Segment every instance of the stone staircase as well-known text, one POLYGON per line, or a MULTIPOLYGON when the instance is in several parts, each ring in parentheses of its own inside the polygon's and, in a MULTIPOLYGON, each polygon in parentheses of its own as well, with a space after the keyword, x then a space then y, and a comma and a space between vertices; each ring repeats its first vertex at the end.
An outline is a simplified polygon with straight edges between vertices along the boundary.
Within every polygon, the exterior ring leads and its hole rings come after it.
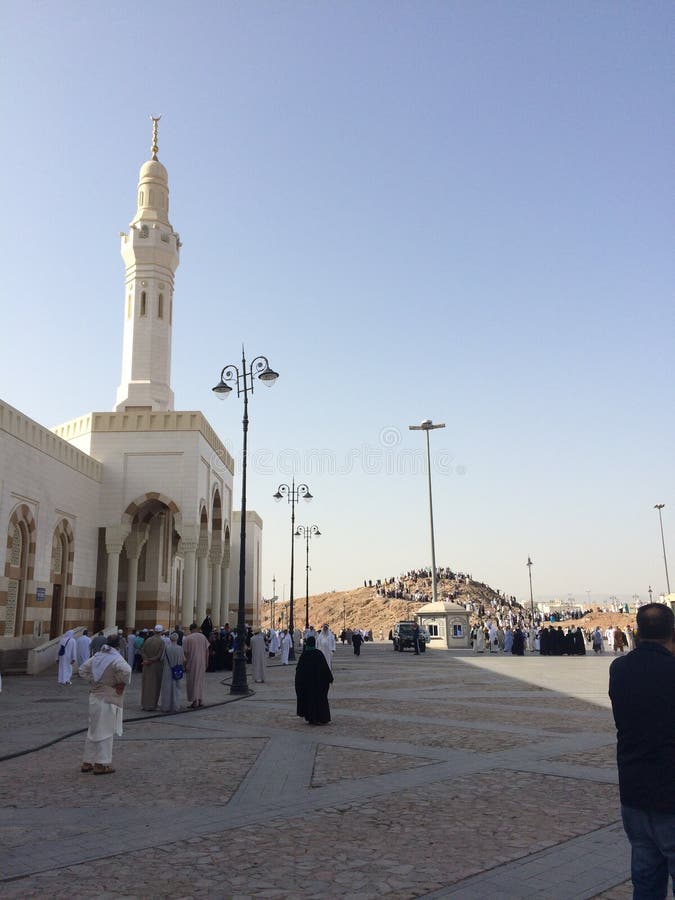
POLYGON ((3 675, 25 675, 27 672, 27 665, 29 648, 13 648, 0 650, 0 673, 3 675))

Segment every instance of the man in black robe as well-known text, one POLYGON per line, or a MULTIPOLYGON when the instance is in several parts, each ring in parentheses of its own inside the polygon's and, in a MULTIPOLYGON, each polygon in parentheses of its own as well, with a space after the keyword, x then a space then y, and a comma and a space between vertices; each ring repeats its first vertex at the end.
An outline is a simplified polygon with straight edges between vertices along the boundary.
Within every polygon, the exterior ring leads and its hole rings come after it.
POLYGON ((523 656, 525 647, 525 637, 523 631, 517 626, 513 634, 512 655, 523 656))
POLYGON ((305 642, 304 649, 297 662, 295 676, 295 688, 297 700, 297 715, 304 718, 310 724, 326 724, 331 721, 330 710, 328 700, 328 692, 330 685, 333 681, 333 675, 322 652, 316 649, 316 639, 310 635, 305 642))

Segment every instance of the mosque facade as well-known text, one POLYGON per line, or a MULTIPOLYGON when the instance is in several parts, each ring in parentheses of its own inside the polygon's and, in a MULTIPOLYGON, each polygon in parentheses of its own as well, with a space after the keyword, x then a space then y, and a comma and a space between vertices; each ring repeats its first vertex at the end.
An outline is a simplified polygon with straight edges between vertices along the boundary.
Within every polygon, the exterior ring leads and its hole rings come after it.
MULTIPOLYGON (((0 541, 0 650, 32 647, 79 625, 91 628, 136 628, 200 622, 209 610, 215 625, 236 620, 238 554, 231 553, 233 527, 239 529, 240 516, 233 509, 234 460, 201 411, 175 411, 171 379, 171 352, 175 273, 180 261, 181 240, 169 221, 169 187, 167 170, 157 158, 157 120, 153 121, 152 157, 141 166, 134 215, 127 233, 121 234, 121 253, 125 269, 122 371, 113 411, 87 413, 54 428, 46 428, 0 399, 0 534, 7 538, 0 541)), ((247 511, 246 621, 256 626, 260 620, 262 521, 254 511, 247 511)))

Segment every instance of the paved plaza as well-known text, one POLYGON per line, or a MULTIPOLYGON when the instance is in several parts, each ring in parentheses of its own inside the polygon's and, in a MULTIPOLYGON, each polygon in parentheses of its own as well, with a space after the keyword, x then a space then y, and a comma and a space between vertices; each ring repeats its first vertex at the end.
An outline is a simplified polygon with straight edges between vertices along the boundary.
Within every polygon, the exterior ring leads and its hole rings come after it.
POLYGON ((87 686, 77 678, 71 687, 56 685, 56 675, 4 678, 1 699, 3 726, 0 742, 0 898, 159 897, 373 898, 446 897, 464 900, 499 898, 629 898, 629 848, 621 826, 614 752, 615 735, 607 693, 609 657, 475 656, 469 652, 393 653, 389 643, 365 644, 360 657, 340 645, 335 656, 330 725, 311 727, 295 716, 294 668, 270 659, 265 679, 248 698, 230 698, 225 672, 208 674, 206 708, 168 716, 148 716, 139 707, 140 676, 135 675, 126 699, 124 736, 115 740, 114 775, 98 777, 79 772, 87 715, 87 686))

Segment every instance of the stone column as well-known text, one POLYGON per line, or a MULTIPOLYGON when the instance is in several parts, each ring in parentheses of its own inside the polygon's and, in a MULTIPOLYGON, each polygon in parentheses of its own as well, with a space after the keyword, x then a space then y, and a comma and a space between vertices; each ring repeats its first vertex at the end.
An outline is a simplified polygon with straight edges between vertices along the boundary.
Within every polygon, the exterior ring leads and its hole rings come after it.
POLYGON ((211 549, 209 558, 210 570, 210 581, 211 585, 209 605, 212 611, 212 619, 221 627, 225 624, 225 620, 220 617, 221 607, 222 544, 218 541, 211 549))
POLYGON ((137 583, 138 577, 138 564, 140 555, 149 535, 149 524, 138 528, 134 528, 126 540, 125 545, 128 561, 127 599, 126 612, 126 629, 135 629, 136 621, 137 583))
POLYGON ((197 549, 197 608, 195 622, 199 626, 205 618, 209 598, 208 593, 208 554, 209 550, 208 541, 208 535, 201 535, 197 549))
POLYGON ((104 630, 109 631, 117 627, 117 608, 118 590, 119 560, 127 531, 120 526, 110 526, 106 528, 105 541, 107 556, 107 565, 104 624, 104 630))
POLYGON ((189 624, 194 620, 195 616, 196 559, 197 540, 191 540, 182 538, 179 545, 179 552, 182 553, 184 562, 183 571, 182 610, 185 622, 180 624, 189 624))

